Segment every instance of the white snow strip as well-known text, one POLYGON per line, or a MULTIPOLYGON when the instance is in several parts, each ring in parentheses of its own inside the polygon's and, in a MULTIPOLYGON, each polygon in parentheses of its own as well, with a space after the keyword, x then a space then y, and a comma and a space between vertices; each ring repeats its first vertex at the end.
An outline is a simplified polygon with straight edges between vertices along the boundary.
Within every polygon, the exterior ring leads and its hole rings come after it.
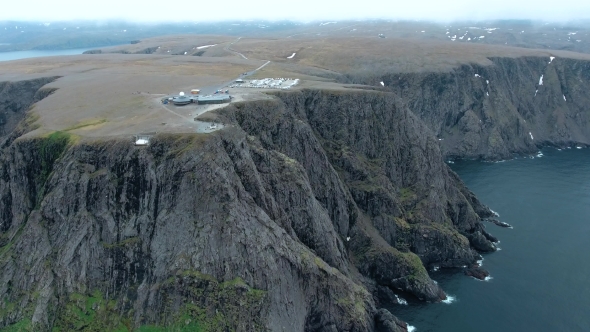
POLYGON ((202 49, 212 47, 218 45, 216 44, 212 45, 206 45, 197 47, 196 49, 202 49))
POLYGON ((379 83, 383 86, 384 86, 384 82, 382 81, 379 83))
POLYGON ((534 138, 531 132, 529 132, 529 134, 531 138, 531 140, 534 140, 534 138))
POLYGON ((482 77, 478 74, 475 74, 475 77, 482 77))
POLYGON ((442 302, 446 304, 450 304, 454 302, 457 299, 453 296, 449 295, 446 296, 448 297, 444 300, 442 302))
POLYGON ((568 101, 567 100, 565 96, 564 94, 563 97, 564 101, 568 101))
POLYGON ((489 96, 489 94, 490 93, 486 92, 486 95, 489 96))
POLYGON ((446 34, 449 34, 449 31, 447 31, 446 34))
POLYGON ((536 89, 534 97, 535 96, 536 96, 538 92, 538 89, 537 91, 536 89))
POLYGON ((465 37, 463 36, 459 37, 459 39, 461 40, 465 37))
POLYGON ((324 22, 326 23, 321 23, 320 26, 322 26, 330 24, 335 24, 338 22, 324 22))
POLYGON ((469 41, 472 39, 470 38, 466 39, 469 41))
POLYGON ((553 63, 552 62, 555 58, 556 57, 550 56, 550 59, 549 64, 553 63))
POLYGON ((489 85, 489 80, 486 80, 486 84, 489 85))
POLYGON ((487 28, 483 30, 492 31, 499 29, 500 28, 487 28))
POLYGON ((478 38, 482 39, 486 37, 485 36, 481 36, 478 38))
POLYGON ((539 80, 539 84, 540 86, 543 85, 543 76, 545 75, 541 75, 540 79, 539 80))
POLYGON ((567 34, 568 36, 571 35, 575 35, 578 33, 576 32, 571 32, 567 34))
POLYGON ((290 59, 295 58, 293 57, 297 54, 296 53, 292 53, 292 55, 286 58, 290 59))

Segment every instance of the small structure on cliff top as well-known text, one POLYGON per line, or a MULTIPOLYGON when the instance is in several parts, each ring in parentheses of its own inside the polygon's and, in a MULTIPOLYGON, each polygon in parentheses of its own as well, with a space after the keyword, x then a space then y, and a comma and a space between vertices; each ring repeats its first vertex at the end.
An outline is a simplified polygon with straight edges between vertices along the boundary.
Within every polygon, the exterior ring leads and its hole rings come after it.
POLYGON ((142 134, 140 134, 135 136, 135 145, 138 146, 147 146, 149 143, 152 136, 153 135, 142 134))

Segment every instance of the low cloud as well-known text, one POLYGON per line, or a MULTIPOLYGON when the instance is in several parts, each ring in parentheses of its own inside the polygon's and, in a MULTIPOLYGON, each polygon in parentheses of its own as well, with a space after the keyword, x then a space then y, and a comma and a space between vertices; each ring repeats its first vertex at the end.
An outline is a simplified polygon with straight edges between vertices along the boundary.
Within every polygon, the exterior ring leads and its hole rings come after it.
POLYGON ((35 0, 22 0, 20 1, 6 1, 0 13, 0 20, 33 20, 40 21, 119 19, 142 22, 246 20, 250 19, 311 21, 322 20, 377 19, 409 19, 441 21, 505 19, 533 19, 559 21, 590 18, 590 3, 577 0, 547 1, 513 1, 505 0, 475 1, 461 0, 439 1, 378 1, 374 0, 355 2, 304 0, 277 0, 273 1, 261 0, 234 0, 203 2, 178 1, 174 0, 155 5, 155 2, 132 0, 127 1, 113 0, 91 1, 54 0, 50 2, 35 0))

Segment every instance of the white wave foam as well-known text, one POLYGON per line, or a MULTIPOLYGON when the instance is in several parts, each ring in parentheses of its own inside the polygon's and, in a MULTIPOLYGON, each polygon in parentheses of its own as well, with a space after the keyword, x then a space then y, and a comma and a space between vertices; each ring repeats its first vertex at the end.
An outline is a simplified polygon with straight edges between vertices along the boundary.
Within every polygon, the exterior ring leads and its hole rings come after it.
POLYGON ((577 146, 577 149, 582 149, 582 147, 581 146, 577 146))
POLYGON ((489 281, 493 279, 494 278, 490 276, 486 276, 488 277, 485 277, 484 281, 489 281))
POLYGON ((433 271, 438 271, 440 267, 438 266, 434 266, 433 269, 433 271))
POLYGON ((479 268, 480 267, 483 265, 484 258, 482 256, 481 259, 476 261, 476 262, 479 268))
POLYGON ((450 304, 454 302, 457 299, 453 296, 449 295, 446 296, 448 297, 444 300, 442 302, 446 304, 450 304))
POLYGON ((490 210, 493 214, 495 217, 500 217, 499 213, 495 212, 494 210, 490 209, 490 210))
POLYGON ((408 305, 408 303, 404 298, 400 297, 397 295, 395 295, 396 299, 398 303, 399 304, 404 305, 408 305))
POLYGON ((497 252, 498 251, 501 251, 503 249, 499 247, 496 247, 497 252))
POLYGON ((407 331, 410 332, 415 332, 416 330, 416 328, 415 327, 408 324, 407 327, 407 331))

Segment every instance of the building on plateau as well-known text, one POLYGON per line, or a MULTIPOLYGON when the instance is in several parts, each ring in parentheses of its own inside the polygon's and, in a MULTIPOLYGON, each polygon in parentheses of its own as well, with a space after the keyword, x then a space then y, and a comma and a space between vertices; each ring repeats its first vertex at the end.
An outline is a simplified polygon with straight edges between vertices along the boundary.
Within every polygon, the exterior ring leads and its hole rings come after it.
POLYGON ((217 95, 201 96, 197 97, 197 102, 199 105, 212 104, 218 104, 229 103, 231 100, 231 96, 226 94, 221 94, 217 95))
POLYGON ((177 106, 182 106, 194 103, 201 105, 212 104, 220 104, 227 103, 231 102, 231 96, 228 94, 201 95, 192 94, 190 95, 185 95, 182 91, 179 95, 163 98, 162 101, 163 104, 171 103, 177 106))

